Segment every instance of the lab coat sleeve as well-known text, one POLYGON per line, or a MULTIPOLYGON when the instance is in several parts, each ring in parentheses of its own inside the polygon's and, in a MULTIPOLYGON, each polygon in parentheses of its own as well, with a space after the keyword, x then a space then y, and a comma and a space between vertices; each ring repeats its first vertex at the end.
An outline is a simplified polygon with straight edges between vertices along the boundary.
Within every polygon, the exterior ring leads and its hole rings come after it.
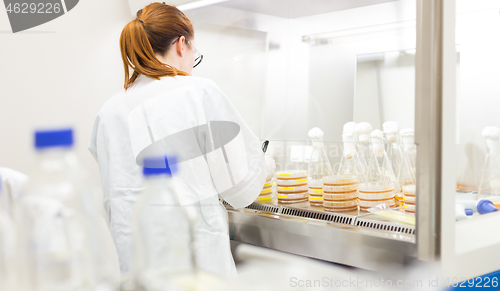
POLYGON ((88 146, 88 148, 90 152, 96 161, 98 162, 97 147, 97 138, 99 129, 100 121, 100 116, 98 115, 95 120, 93 125, 89 143, 88 146))
MULTIPOLYGON (((217 125, 221 122, 229 122, 229 124, 236 124, 240 127, 235 137, 228 142, 220 142, 221 147, 213 151, 212 157, 206 157, 209 163, 212 179, 221 197, 232 206, 236 208, 241 208, 247 206, 257 199, 265 183, 267 174, 266 165, 259 138, 254 134, 229 100, 217 86, 213 81, 208 81, 205 88, 204 101, 205 115, 207 118, 207 122, 211 125, 212 137, 216 137, 217 125), (231 187, 227 187, 228 181, 231 183, 231 187)), ((226 132, 222 132, 218 135, 226 135, 222 139, 228 139, 226 132)), ((217 145, 218 141, 214 139, 212 142, 217 145)), ((219 132, 224 130, 219 127, 219 132)))

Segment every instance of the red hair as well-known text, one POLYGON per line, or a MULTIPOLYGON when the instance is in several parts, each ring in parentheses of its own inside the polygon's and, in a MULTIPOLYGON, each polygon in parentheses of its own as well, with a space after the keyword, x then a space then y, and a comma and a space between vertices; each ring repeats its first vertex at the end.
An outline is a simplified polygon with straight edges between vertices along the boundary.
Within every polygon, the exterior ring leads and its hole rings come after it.
POLYGON ((182 75, 187 76, 188 74, 158 60, 154 53, 164 55, 169 49, 174 41, 181 36, 184 36, 188 41, 193 39, 194 35, 194 31, 190 20, 184 13, 175 7, 160 3, 152 3, 137 12, 137 18, 126 25, 122 31, 120 38, 120 48, 125 71, 125 79, 124 88, 127 89, 131 87, 138 76, 140 74, 157 79, 161 77, 182 75), (129 67, 133 69, 132 77, 130 76, 129 67))

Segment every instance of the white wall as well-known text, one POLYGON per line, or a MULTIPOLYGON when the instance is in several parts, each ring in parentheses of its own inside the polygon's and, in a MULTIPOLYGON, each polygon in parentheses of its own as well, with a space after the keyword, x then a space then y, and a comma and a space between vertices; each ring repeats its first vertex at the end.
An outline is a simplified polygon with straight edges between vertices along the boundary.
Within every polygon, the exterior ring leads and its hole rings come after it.
POLYGON ((119 36, 124 25, 132 19, 126 0, 81 0, 78 5, 65 15, 52 21, 24 32, 12 34, 6 11, 0 8, 0 101, 0 166, 10 167, 30 175, 34 172, 36 163, 32 148, 33 142, 33 130, 40 127, 53 126, 71 126, 75 128, 78 157, 97 185, 99 176, 97 166, 87 149, 87 145, 93 120, 104 101, 122 87, 124 77, 119 48, 119 36))

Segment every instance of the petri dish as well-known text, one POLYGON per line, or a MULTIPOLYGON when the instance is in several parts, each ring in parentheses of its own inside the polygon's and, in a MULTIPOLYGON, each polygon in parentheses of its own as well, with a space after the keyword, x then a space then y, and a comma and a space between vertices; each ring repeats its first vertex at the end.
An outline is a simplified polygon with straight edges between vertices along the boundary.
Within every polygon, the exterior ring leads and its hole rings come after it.
POLYGON ((343 208, 338 208, 324 207, 324 211, 335 212, 339 212, 350 211, 357 210, 358 208, 357 204, 356 206, 354 206, 343 208))
POLYGON ((326 193, 343 193, 355 191, 357 190, 357 184, 353 184, 351 185, 337 186, 333 186, 327 185, 323 186, 323 191, 326 193))
POLYGON ((359 203, 360 209, 365 210, 369 208, 374 207, 380 204, 385 203, 390 204, 388 205, 392 208, 395 207, 395 200, 393 199, 390 199, 386 200, 381 200, 373 201, 363 200, 359 200, 359 203))
POLYGON ((358 192, 371 193, 379 193, 390 192, 394 192, 394 185, 391 183, 384 184, 374 183, 362 183, 358 185, 358 192))
POLYGON ((278 193, 277 196, 279 202, 282 203, 292 203, 306 201, 308 200, 308 195, 307 190, 306 192, 298 193, 286 194, 278 193))
POLYGON ((324 207, 333 208, 347 208, 356 206, 357 208, 358 203, 358 199, 350 199, 352 200, 338 201, 331 201, 325 200, 323 201, 323 205, 324 207))
POLYGON ((309 199, 310 205, 315 206, 322 206, 323 204, 323 197, 321 196, 309 196, 309 199))
POLYGON ((264 188, 269 187, 273 186, 272 185, 272 180, 269 180, 265 182, 264 187, 264 188))
POLYGON ((407 186, 403 186, 402 191, 403 194, 405 194, 405 196, 415 196, 416 194, 416 185, 405 185, 407 186))
POLYGON ((415 213, 416 209, 415 205, 410 205, 406 204, 405 211, 405 212, 414 213, 415 213))
POLYGON ((361 192, 358 191, 358 198, 362 200, 385 200, 390 199, 395 197, 394 192, 383 192, 379 193, 377 192, 373 193, 369 193, 361 192))
POLYGON ((307 192, 309 189, 307 185, 301 185, 303 186, 287 187, 279 187, 278 185, 277 192, 280 193, 292 193, 307 192))
POLYGON ((323 199, 326 200, 332 200, 337 201, 350 200, 354 199, 358 197, 358 192, 356 191, 350 191, 352 192, 338 193, 324 193, 323 195, 323 199))
POLYGON ((277 179, 280 180, 285 180, 298 179, 307 178, 307 172, 303 171, 279 171, 281 172, 277 172, 277 179))
POLYGON ((323 185, 322 179, 309 179, 307 183, 310 189, 322 189, 323 185))
POLYGON ((264 196, 259 196, 256 201, 259 202, 267 202, 272 201, 272 195, 266 195, 264 196))
POLYGON ((405 196, 405 204, 415 205, 416 199, 416 197, 414 196, 405 196))
POLYGON ((311 189, 311 187, 308 191, 309 196, 310 195, 317 196, 323 196, 323 192, 324 194, 323 190, 319 189, 311 189))
POLYGON ((358 183, 358 181, 357 176, 353 175, 333 175, 331 176, 327 176, 323 177, 323 184, 326 185, 332 186, 353 185, 358 183))
POLYGON ((405 199, 402 193, 397 193, 395 196, 396 207, 400 207, 404 206, 404 199, 405 199))
POLYGON ((301 178, 303 179, 298 179, 282 180, 278 179, 277 181, 277 185, 280 186, 294 186, 307 185, 308 183, 308 182, 307 178, 301 178))
POLYGON ((264 188, 260 193, 259 195, 261 196, 264 195, 268 195, 272 193, 272 188, 264 188))

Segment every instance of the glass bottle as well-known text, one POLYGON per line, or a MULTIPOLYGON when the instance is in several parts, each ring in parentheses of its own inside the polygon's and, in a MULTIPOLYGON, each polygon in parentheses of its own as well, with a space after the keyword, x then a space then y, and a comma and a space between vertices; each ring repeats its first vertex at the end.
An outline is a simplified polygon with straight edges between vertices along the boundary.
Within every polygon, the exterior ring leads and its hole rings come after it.
POLYGON ((145 180, 145 187, 134 207, 134 211, 132 219, 133 233, 133 244, 134 248, 133 257, 135 270, 134 275, 140 290, 154 291, 177 290, 176 282, 185 276, 192 276, 194 272, 194 257, 191 247, 192 242, 191 225, 194 221, 193 207, 180 205, 174 183, 171 177, 173 170, 168 164, 172 165, 172 157, 144 158, 144 167, 143 172, 145 180))
POLYGON ((20 242, 23 256, 22 261, 27 267, 25 273, 27 280, 22 280, 29 290, 43 291, 93 289, 97 284, 91 246, 91 227, 92 215, 87 212, 89 203, 79 190, 79 185, 75 180, 80 172, 75 170, 73 166, 76 158, 72 150, 73 142, 73 133, 71 129, 59 130, 37 131, 35 135, 35 146, 37 151, 39 167, 37 173, 28 183, 25 194, 19 199, 16 220, 18 224, 20 242))
POLYGON ((500 209, 500 128, 491 126, 483 128, 482 135, 486 140, 487 150, 487 154, 481 178, 477 199, 479 200, 486 199, 491 201, 496 207, 500 209))
POLYGON ((19 290, 19 286, 15 286, 19 279, 20 269, 18 257, 17 238, 17 234, 14 223, 12 220, 7 207, 8 200, 6 199, 6 195, 2 190, 2 183, 0 178, 0 290, 13 291, 19 290))

